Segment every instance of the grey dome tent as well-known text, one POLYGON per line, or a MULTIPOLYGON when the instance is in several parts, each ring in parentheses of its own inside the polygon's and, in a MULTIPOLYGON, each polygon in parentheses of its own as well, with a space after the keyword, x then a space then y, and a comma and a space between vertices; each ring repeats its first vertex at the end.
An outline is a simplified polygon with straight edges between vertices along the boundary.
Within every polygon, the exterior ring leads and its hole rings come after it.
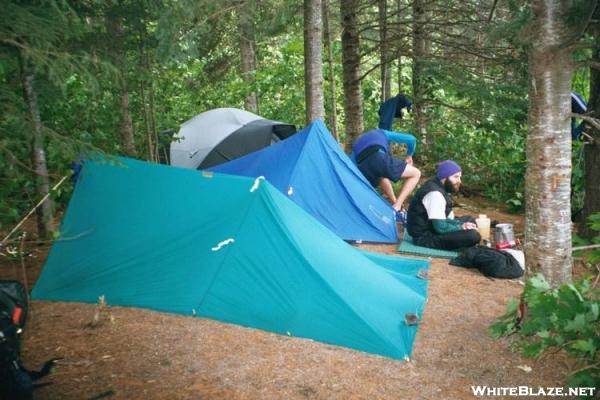
POLYGON ((203 169, 232 160, 261 149, 292 135, 296 132, 295 125, 269 120, 249 112, 233 108, 219 108, 204 112, 183 123, 175 139, 170 145, 170 163, 174 166, 193 169, 203 169))

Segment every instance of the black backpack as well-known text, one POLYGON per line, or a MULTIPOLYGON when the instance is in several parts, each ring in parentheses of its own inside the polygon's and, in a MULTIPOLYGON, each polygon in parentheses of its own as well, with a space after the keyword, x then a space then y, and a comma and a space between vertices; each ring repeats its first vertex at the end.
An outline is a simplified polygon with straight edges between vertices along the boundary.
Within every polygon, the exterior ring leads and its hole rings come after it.
POLYGON ((8 399, 15 400, 31 400, 34 387, 43 386, 34 384, 34 381, 48 374, 56 359, 48 360, 40 371, 29 371, 21 364, 20 355, 20 335, 24 327, 28 311, 26 291, 21 283, 14 281, 0 281, 0 400, 8 399))
POLYGON ((520 265, 518 261, 510 253, 483 246, 477 245, 464 250, 456 257, 450 260, 450 265, 469 268, 477 268, 480 272, 486 276, 497 278, 513 279, 521 277, 524 273, 524 269, 520 265))

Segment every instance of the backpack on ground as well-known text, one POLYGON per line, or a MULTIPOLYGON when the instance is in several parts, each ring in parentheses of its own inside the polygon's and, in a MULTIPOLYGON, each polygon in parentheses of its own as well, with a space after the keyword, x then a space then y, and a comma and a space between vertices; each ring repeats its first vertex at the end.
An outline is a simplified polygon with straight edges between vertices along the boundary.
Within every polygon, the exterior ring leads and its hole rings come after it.
POLYGON ((477 268, 480 272, 486 276, 498 278, 512 279, 517 278, 522 276, 524 272, 524 268, 516 258, 509 252, 499 250, 483 246, 477 245, 463 250, 457 257, 450 259, 450 265, 469 268, 477 268))
POLYGON ((29 371, 21 364, 20 355, 20 335, 24 327, 28 311, 26 291, 21 283, 14 281, 0 281, 0 400, 6 399, 17 400, 28 400, 32 398, 34 388, 42 385, 35 385, 34 381, 41 378, 49 373, 55 359, 49 360, 40 371, 29 371))

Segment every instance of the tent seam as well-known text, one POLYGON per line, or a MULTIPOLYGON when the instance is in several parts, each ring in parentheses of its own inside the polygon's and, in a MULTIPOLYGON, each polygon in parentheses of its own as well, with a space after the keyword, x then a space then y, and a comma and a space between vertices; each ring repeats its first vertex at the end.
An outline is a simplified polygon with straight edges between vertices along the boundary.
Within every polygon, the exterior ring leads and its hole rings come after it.
MULTIPOLYGON (((218 267, 213 275, 212 279, 206 289, 202 298, 198 301, 197 308, 200 308, 213 285, 221 271, 225 263, 229 259, 229 254, 235 246, 234 242, 233 246, 229 246, 225 249, 226 253, 221 263, 218 267)), ((257 197, 256 195, 260 194, 261 186, 259 189, 255 195, 248 204, 249 204, 243 216, 242 221, 235 232, 234 238, 240 233, 252 208, 257 197)))

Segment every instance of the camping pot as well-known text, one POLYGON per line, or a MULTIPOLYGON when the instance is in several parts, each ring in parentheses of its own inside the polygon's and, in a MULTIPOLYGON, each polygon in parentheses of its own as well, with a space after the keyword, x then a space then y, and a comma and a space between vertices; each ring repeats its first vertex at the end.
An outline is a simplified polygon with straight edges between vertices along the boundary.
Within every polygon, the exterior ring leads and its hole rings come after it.
POLYGON ((516 244, 513 231, 513 224, 507 223, 502 224, 497 224, 494 229, 494 241, 497 246, 501 244, 509 244, 512 246, 516 244))

